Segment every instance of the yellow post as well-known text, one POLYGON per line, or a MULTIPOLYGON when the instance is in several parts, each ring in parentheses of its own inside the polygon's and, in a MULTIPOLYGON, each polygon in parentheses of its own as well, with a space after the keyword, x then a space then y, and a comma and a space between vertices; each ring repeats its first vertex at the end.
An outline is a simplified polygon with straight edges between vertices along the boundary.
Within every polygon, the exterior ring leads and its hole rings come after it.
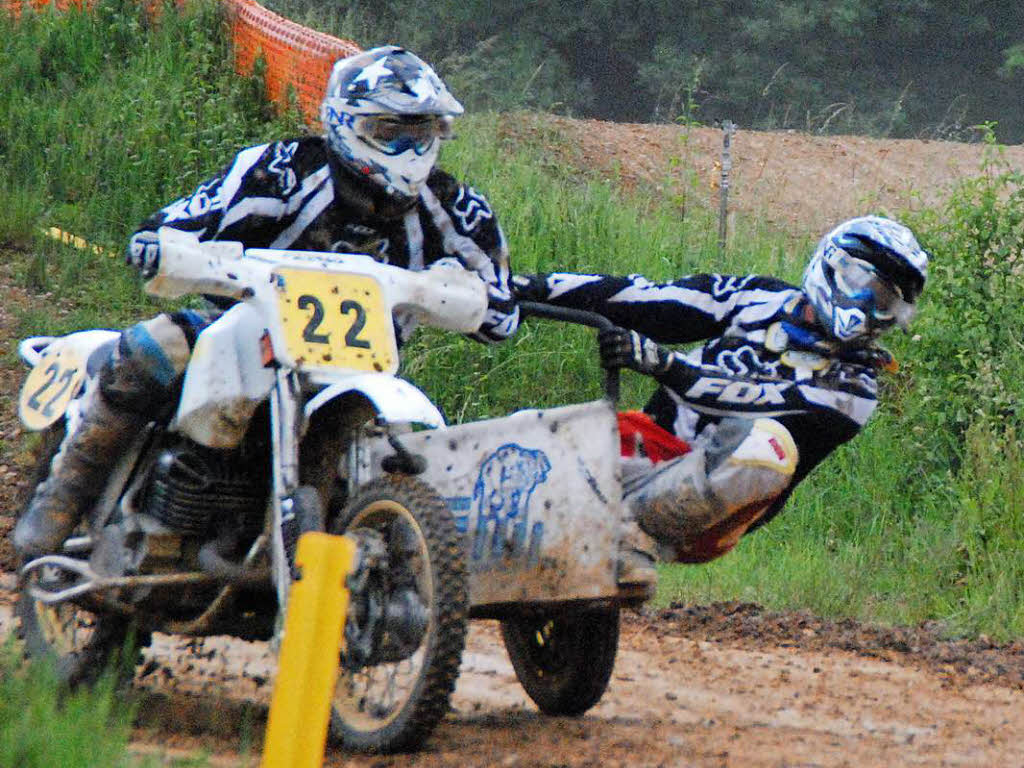
POLYGON ((345 580, 352 568, 356 551, 354 542, 346 537, 313 532, 302 535, 298 542, 296 561, 301 570, 302 578, 292 584, 289 595, 278 666, 265 738, 261 768, 319 768, 322 764, 332 699, 338 673, 339 654, 343 641, 343 628, 349 600, 345 580))

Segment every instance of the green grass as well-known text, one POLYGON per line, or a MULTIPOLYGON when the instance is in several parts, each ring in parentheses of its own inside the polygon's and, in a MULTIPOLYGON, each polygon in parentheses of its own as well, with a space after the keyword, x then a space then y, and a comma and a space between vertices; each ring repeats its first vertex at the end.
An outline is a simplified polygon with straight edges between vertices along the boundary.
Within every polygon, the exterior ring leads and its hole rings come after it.
POLYGON ((42 662, 23 666, 12 642, 0 644, 0 768, 119 768, 140 765, 125 758, 125 750, 131 730, 132 709, 115 692, 112 675, 105 677, 91 690, 68 695, 62 693, 53 670, 42 662))
MULTIPOLYGON (((913 222, 937 259, 916 330, 919 339, 892 339, 904 370, 885 381, 880 412, 863 434, 824 463, 796 493, 783 514, 721 561, 702 567, 664 566, 659 600, 749 599, 777 608, 808 608, 823 614, 899 623, 939 620, 953 633, 1022 638, 1024 577, 1017 553, 1021 532, 1018 386, 1024 363, 1019 341, 1024 324, 1019 275, 1021 185, 990 166, 979 171, 990 183, 965 190, 948 209, 918 215, 913 222)), ((294 116, 271 119, 255 84, 231 75, 215 9, 208 4, 150 25, 128 4, 111 0, 96 15, 44 13, 0 30, 11 43, 0 57, 0 157, 7 172, 0 180, 0 240, 24 248, 15 266, 22 282, 73 302, 71 315, 21 314, 22 333, 58 332, 91 325, 119 326, 153 313, 160 305, 145 299, 117 256, 102 257, 41 239, 38 227, 58 225, 116 252, 139 221, 219 167, 241 146, 298 131, 294 116)), ((579 171, 572 163, 575 150, 538 116, 481 114, 459 120, 459 138, 444 148, 442 164, 486 193, 499 215, 518 271, 570 270, 644 273, 655 280, 693 271, 773 273, 796 282, 813 242, 793 243, 766 230, 733 232, 727 252, 718 254, 716 222, 690 210, 686 217, 656 190, 625 195, 616 184, 579 171)), ((533 321, 506 344, 487 347, 440 332, 424 331, 407 350, 403 371, 435 398, 453 422, 500 415, 516 408, 555 405, 597 397, 601 390, 592 332, 533 321)), ((651 382, 625 374, 623 406, 639 407, 651 390, 651 382)))
MULTIPOLYGON (((133 754, 129 747, 137 703, 116 686, 113 671, 103 674, 91 688, 68 692, 60 685, 53 667, 43 661, 24 662, 20 648, 9 638, 0 642, 0 768, 156 768, 161 765, 179 768, 202 768, 210 763, 204 755, 171 759, 157 755, 141 756, 133 754)), ((242 758, 246 758, 247 750, 242 749, 242 758)))
POLYGON ((0 159, 5 171, 0 177, 0 241, 24 247, 35 254, 18 267, 27 285, 73 296, 93 323, 125 322, 147 305, 131 275, 122 267, 119 256, 128 235, 143 219, 164 204, 188 192, 201 180, 225 164, 240 146, 302 131, 295 113, 275 119, 257 78, 242 79, 233 73, 219 3, 197 1, 187 13, 164 12, 154 23, 130 0, 104 0, 93 13, 74 10, 61 14, 47 10, 15 20, 0 17, 0 32, 8 42, 0 60, 0 159), (106 258, 44 240, 38 230, 51 225, 79 235, 114 254, 106 258))

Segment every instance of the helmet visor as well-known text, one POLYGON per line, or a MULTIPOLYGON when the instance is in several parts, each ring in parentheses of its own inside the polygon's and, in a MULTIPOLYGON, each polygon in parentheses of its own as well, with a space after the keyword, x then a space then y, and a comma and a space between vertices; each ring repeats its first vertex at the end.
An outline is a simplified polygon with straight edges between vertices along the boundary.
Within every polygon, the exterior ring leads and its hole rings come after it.
POLYGON ((874 268, 860 260, 852 259, 843 264, 841 268, 836 270, 836 284, 849 297, 855 299, 866 299, 870 297, 873 315, 878 321, 893 322, 906 331, 916 312, 916 308, 914 304, 905 300, 894 286, 878 275, 874 268))
POLYGON ((402 117, 387 115, 364 115, 355 118, 353 127, 356 135, 376 149, 388 155, 399 155, 411 149, 418 155, 422 155, 431 149, 435 140, 445 140, 453 137, 453 119, 449 116, 426 116, 402 117))

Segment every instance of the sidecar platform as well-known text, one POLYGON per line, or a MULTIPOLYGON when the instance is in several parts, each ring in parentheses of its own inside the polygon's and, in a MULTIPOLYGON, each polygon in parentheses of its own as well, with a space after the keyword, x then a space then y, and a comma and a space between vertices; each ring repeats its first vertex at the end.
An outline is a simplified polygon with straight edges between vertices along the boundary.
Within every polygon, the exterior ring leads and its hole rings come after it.
MULTIPOLYGON (((427 468, 420 476, 445 497, 465 538, 470 577, 470 604, 473 617, 499 617, 526 609, 580 601, 632 601, 636 596, 619 590, 614 576, 622 510, 618 428, 612 403, 600 400, 557 408, 519 411, 506 417, 402 435, 401 442, 410 452, 426 458, 427 468)), ((394 451, 384 439, 372 442, 369 461, 371 474, 381 474, 381 460, 394 451)))

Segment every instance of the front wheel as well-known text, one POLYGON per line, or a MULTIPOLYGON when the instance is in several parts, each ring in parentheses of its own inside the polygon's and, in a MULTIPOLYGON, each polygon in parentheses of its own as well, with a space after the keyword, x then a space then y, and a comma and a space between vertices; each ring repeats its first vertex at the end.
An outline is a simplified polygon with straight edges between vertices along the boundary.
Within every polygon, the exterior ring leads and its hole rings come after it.
POLYGON ((606 689, 613 669, 618 645, 620 618, 618 607, 569 612, 555 616, 548 615, 526 616, 502 621, 502 632, 505 645, 518 679, 525 690, 541 711, 550 715, 580 715, 598 702, 606 689))
POLYGON ((23 592, 16 603, 15 612, 20 622, 19 634, 24 641, 26 651, 31 658, 44 659, 54 664, 60 682, 70 687, 88 686, 97 681, 101 674, 109 671, 122 683, 127 683, 133 675, 137 650, 148 643, 148 637, 140 638, 133 633, 133 622, 126 618, 109 614, 96 614, 70 603, 53 606, 45 605, 23 592))
MULTIPOLYGON (((53 663, 60 681, 71 687, 91 684, 109 668, 123 681, 131 678, 134 665, 134 652, 131 660, 119 660, 121 652, 129 649, 132 641, 137 649, 148 642, 148 636, 133 638, 133 625, 130 619, 117 615, 95 612, 70 602, 51 605, 35 599, 29 592, 31 584, 42 583, 51 591, 58 586, 63 574, 53 569, 37 569, 20 587, 14 611, 19 620, 18 632, 30 657, 53 663)), ((35 451, 35 465, 26 495, 18 501, 21 509, 25 508, 37 484, 46 478, 52 460, 64 438, 65 424, 61 421, 43 432, 35 451)), ((78 532, 87 533, 83 522, 78 532)))
POLYGON ((333 699, 329 735, 347 748, 391 752, 417 748, 445 714, 458 673, 468 625, 468 597, 464 547, 448 505, 429 485, 416 478, 394 475, 371 481, 356 492, 331 527, 333 533, 350 535, 381 552, 388 567, 367 572, 366 582, 351 590, 351 602, 346 624, 346 647, 333 699))

